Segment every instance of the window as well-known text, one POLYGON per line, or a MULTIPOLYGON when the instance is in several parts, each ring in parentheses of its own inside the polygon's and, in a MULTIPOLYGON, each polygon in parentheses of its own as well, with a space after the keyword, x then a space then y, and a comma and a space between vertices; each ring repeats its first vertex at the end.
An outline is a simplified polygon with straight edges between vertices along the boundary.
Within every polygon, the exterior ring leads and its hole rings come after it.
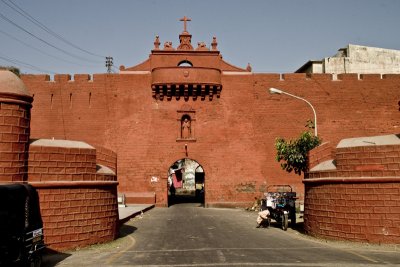
POLYGON ((182 60, 184 61, 180 61, 178 64, 179 67, 193 67, 193 65, 190 61, 186 60, 182 60))

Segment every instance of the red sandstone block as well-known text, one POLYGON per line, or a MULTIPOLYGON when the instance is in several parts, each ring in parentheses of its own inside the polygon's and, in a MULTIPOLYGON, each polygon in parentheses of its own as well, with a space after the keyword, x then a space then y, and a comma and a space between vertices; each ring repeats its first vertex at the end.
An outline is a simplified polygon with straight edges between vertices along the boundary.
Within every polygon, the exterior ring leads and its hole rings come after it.
POLYGON ((397 158, 391 157, 387 157, 389 158, 383 158, 382 160, 382 164, 393 163, 396 161, 397 163, 397 158))
POLYGON ((65 169, 65 173, 68 174, 73 174, 77 172, 76 170, 77 169, 72 167, 68 167, 66 168, 65 169))
POLYGON ((63 168, 70 167, 70 163, 68 162, 48 162, 54 164, 55 167, 61 167, 63 168))
POLYGON ((49 156, 49 160, 52 161, 65 161, 65 154, 50 154, 49 156))
POLYGON ((19 168, 11 167, 5 167, 4 169, 4 173, 7 174, 14 174, 19 173, 19 168))
POLYGON ((0 104, 1 106, 1 110, 19 110, 20 108, 20 106, 15 104, 7 103, 3 102, 0 104))
POLYGON ((19 125, 20 127, 24 127, 28 128, 30 124, 30 119, 26 118, 20 118, 18 123, 15 125, 19 125))
POLYGON ((49 174, 50 173, 58 174, 65 173, 65 169, 61 167, 49 167, 48 170, 49 174))
MULTIPOLYGON (((37 161, 49 161, 49 154, 45 153, 35 153, 33 154, 34 156, 34 160, 37 161)), ((30 149, 31 151, 32 146, 30 149)))
POLYGON ((12 110, 12 116, 17 117, 25 117, 25 111, 20 109, 16 110, 12 110))
POLYGON ((29 171, 28 170, 29 176, 29 181, 33 182, 40 181, 41 181, 41 174, 32 173, 29 171))
POLYGON ((75 155, 77 163, 78 162, 82 162, 86 161, 86 155, 82 154, 78 154, 76 155, 75 155))
POLYGON ((373 207, 374 214, 375 213, 384 213, 386 214, 390 212, 390 207, 373 207))
POLYGON ((0 125, 0 132, 3 133, 11 133, 14 126, 8 125, 0 125))
POLYGON ((400 164, 396 163, 390 163, 388 164, 387 165, 387 169, 390 170, 400 170, 400 164))
POLYGON ((48 173, 48 168, 46 167, 34 167, 33 170, 34 174, 35 173, 41 174, 48 173))
POLYGON ((357 194, 357 189, 351 188, 346 188, 346 194, 348 195, 353 194, 357 194))
MULTIPOLYGON (((3 161, 12 162, 10 161, 15 161, 19 160, 19 153, 10 153, 4 152, 0 154, 0 160, 3 161)), ((1 142, 0 144, 1 146, 1 142)))
POLYGON ((13 142, 12 147, 13 152, 18 152, 25 153, 23 152, 27 151, 27 147, 25 143, 14 143, 13 142))
POLYGON ((19 142, 22 142, 27 143, 29 140, 29 135, 27 134, 20 134, 19 137, 19 142))
POLYGON ((358 165, 362 164, 362 160, 360 159, 348 159, 346 163, 346 164, 351 165, 358 165))
POLYGON ((66 154, 65 157, 65 161, 70 162, 75 162, 76 160, 76 155, 72 154, 66 154))
POLYGON ((59 150, 62 150, 60 151, 62 154, 62 151, 63 153, 62 148, 54 147, 44 147, 44 145, 41 149, 43 153, 50 153, 48 154, 55 153, 59 153, 59 150))

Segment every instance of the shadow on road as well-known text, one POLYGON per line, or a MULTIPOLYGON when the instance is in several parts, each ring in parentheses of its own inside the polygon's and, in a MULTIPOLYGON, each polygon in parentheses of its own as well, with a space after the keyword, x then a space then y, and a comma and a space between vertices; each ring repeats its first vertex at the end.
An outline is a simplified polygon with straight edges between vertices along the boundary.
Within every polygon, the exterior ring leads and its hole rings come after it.
MULTIPOLYGON (((57 266, 57 264, 61 262, 67 258, 71 256, 71 254, 57 251, 48 248, 47 247, 43 253, 42 267, 50 267, 57 266)), ((117 239, 119 239, 129 235, 133 233, 137 230, 137 228, 133 226, 125 224, 121 225, 117 239)))
POLYGON ((190 203, 198 203, 199 205, 199 207, 204 207, 204 196, 203 198, 189 195, 171 195, 169 196, 168 197, 168 206, 170 207, 177 204, 190 203))
POLYGON ((124 225, 121 225, 119 232, 118 238, 122 238, 131 234, 135 232, 137 229, 136 227, 126 224, 122 224, 124 225))
POLYGON ((43 253, 42 267, 51 267, 55 266, 60 262, 67 258, 67 257, 71 256, 71 254, 59 252, 51 249, 46 248, 44 252, 43 253))
POLYGON ((297 222, 294 226, 290 227, 294 230, 300 233, 301 234, 305 234, 304 226, 304 222, 297 222))

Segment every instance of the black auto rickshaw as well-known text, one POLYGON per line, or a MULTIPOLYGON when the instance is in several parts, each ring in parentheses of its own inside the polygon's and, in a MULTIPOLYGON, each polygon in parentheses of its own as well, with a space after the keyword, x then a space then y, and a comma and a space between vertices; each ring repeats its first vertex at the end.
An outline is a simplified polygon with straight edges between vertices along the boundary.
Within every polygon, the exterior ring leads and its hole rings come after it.
POLYGON ((0 266, 23 266, 38 267, 41 265, 42 251, 45 247, 44 242, 43 229, 43 225, 40 212, 39 199, 37 191, 31 185, 25 184, 2 184, 0 187, 0 266))

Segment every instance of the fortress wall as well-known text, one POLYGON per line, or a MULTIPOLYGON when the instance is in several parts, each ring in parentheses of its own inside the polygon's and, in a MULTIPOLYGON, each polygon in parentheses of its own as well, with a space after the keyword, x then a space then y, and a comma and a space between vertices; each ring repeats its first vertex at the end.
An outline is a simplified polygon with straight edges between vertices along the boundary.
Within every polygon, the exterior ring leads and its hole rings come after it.
POLYGON ((112 148, 113 145, 110 130, 114 129, 113 122, 114 109, 112 105, 112 99, 117 97, 114 86, 116 77, 110 74, 94 74, 92 81, 89 75, 85 74, 75 75, 72 81, 70 75, 55 75, 54 82, 50 80, 48 76, 40 75, 39 76, 31 75, 21 76, 34 98, 34 104, 32 110, 32 117, 31 138, 48 138, 78 140, 82 140, 92 144, 100 144, 105 147, 112 148))
POLYGON ((287 96, 269 95, 268 88, 275 87, 305 98, 313 104, 317 113, 318 135, 335 146, 339 140, 350 137, 383 134, 396 132, 399 126, 397 104, 400 93, 399 75, 356 75, 352 74, 338 75, 336 79, 330 74, 223 74, 221 97, 212 100, 188 99, 155 100, 151 94, 151 74, 94 75, 93 81, 84 76, 75 76, 74 81, 69 80, 68 76, 61 76, 54 81, 48 81, 43 76, 23 78, 29 89, 34 95, 35 103, 32 113, 32 133, 50 138, 54 135, 83 141, 113 149, 118 154, 118 172, 121 192, 156 192, 156 201, 161 205, 166 205, 167 171, 176 160, 186 157, 196 160, 205 168, 206 202, 212 205, 248 205, 270 184, 292 184, 301 197, 303 192, 302 177, 284 172, 276 161, 274 143, 276 137, 295 138, 304 130, 307 119, 313 119, 313 113, 306 103, 287 96), (195 111, 195 142, 188 142, 188 156, 185 152, 185 142, 177 141, 179 131, 178 112, 185 104, 195 111), (51 93, 55 101, 63 105, 50 105, 51 93), (89 93, 92 93, 91 104, 89 108, 89 93), (152 177, 158 178, 157 182, 151 182, 152 177), (72 92, 72 108, 69 100, 72 92))

